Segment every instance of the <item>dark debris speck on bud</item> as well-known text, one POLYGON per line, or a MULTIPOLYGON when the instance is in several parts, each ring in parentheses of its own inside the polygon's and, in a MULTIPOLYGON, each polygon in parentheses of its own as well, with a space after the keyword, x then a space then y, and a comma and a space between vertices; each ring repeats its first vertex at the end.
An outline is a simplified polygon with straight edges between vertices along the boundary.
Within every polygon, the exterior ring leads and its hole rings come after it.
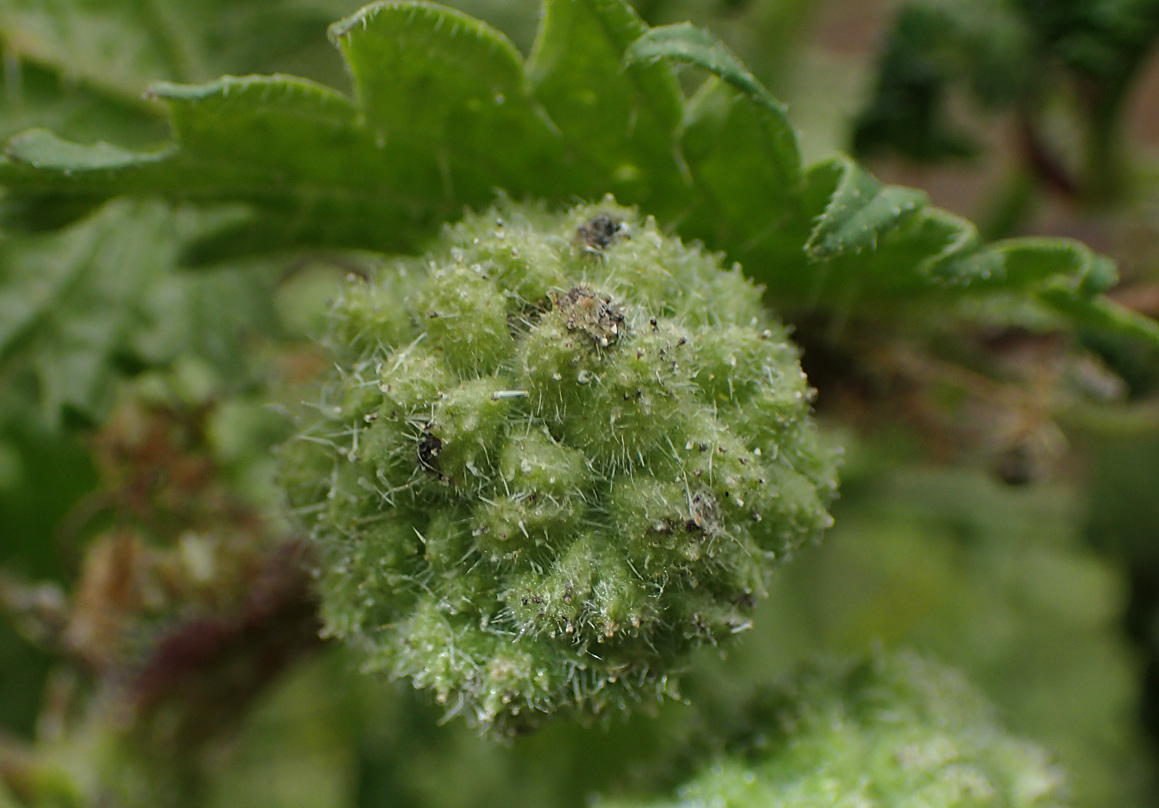
POLYGON ((580 331, 586 334, 598 345, 605 347, 618 340, 625 326, 625 318, 616 305, 608 296, 594 293, 590 290, 582 287, 575 287, 556 300, 555 307, 563 315, 568 331, 580 331))
POLYGON ((576 229, 576 236, 585 249, 595 252, 603 252, 623 231, 623 221, 605 213, 599 213, 576 229))
POLYGON ((438 457, 442 447, 442 442, 437 436, 425 431, 419 442, 417 454, 419 463, 422 468, 430 472, 439 473, 438 457))

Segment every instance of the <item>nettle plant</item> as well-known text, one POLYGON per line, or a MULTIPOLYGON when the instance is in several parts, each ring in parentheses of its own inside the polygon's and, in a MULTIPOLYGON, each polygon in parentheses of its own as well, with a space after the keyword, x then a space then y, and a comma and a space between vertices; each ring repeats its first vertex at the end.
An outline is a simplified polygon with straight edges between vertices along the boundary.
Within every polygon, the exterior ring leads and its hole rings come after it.
MULTIPOLYGON (((320 634, 351 646, 365 672, 405 679, 491 738, 510 742, 543 726, 654 708, 676 689, 696 646, 728 647, 747 630, 772 578, 830 527, 840 451, 812 418, 813 393, 782 317, 831 346, 865 333, 944 335, 980 324, 1066 334, 1080 328, 1159 350, 1159 325, 1103 296, 1116 281, 1114 264, 1073 241, 1026 237, 985 244, 971 223, 930 205, 923 192, 881 184, 845 155, 806 165, 785 108, 710 34, 686 24, 649 28, 624 0, 546 0, 536 42, 526 60, 503 34, 466 14, 426 2, 379 2, 330 28, 354 85, 351 94, 283 74, 153 86, 149 97, 168 111, 173 141, 159 151, 74 142, 37 128, 11 138, 0 161, 8 239, 0 244, 0 358, 11 422, 35 416, 50 430, 96 425, 108 441, 109 411, 127 395, 149 411, 194 413, 172 452, 206 452, 237 497, 263 503, 264 517, 230 507, 227 493, 200 513, 184 513, 181 488, 135 510, 138 534, 107 540, 85 572, 62 642, 102 658, 101 681, 136 682, 114 732, 121 745, 95 791, 125 800, 197 801, 216 759, 204 749, 229 723, 213 693, 246 703, 320 634), (262 321, 288 253, 345 271, 315 348, 278 376, 255 369, 287 336, 262 321), (110 568, 193 597, 110 597, 110 568), (94 649, 86 608, 103 616, 102 631, 135 637, 135 653, 94 649), (178 537, 183 553, 195 523, 202 566, 139 548, 178 537), (288 545, 314 576, 320 626, 310 623, 313 602, 284 562, 288 545), (254 440, 260 407, 276 399, 287 418, 254 440), (274 441, 278 495, 261 486, 274 441), (209 563, 223 591, 189 583, 209 563), (241 552, 250 518, 267 524, 241 552), (277 565, 252 560, 274 546, 277 565)), ((690 742, 691 769, 629 804, 1051 806, 1065 803, 1065 780, 1047 753, 1004 732, 982 698, 954 673, 912 655, 878 651, 861 660, 820 662, 786 685, 753 693, 740 721, 690 742)), ((45 775, 21 792, 29 804, 88 799, 89 777, 66 785, 45 775)), ((50 36, 26 39, 31 57, 63 52, 50 36)), ((101 485, 124 485, 114 462, 101 485)), ((149 432, 132 418, 120 438, 149 432)))

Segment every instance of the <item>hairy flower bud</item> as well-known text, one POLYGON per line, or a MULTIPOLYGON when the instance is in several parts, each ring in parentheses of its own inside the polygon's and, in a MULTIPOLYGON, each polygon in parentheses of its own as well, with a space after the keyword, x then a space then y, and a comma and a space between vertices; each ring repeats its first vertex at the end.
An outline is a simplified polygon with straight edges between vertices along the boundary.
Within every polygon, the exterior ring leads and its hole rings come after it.
POLYGON ((769 317, 758 289, 735 268, 723 271, 715 257, 660 233, 655 224, 608 200, 558 215, 509 203, 449 228, 421 262, 399 261, 371 281, 352 280, 335 306, 329 343, 334 369, 283 455, 283 478, 291 505, 324 551, 320 575, 326 631, 364 648, 371 670, 384 670, 435 691, 439 701, 502 733, 527 728, 543 714, 566 708, 582 716, 666 690, 675 664, 689 648, 742 630, 772 568, 831 522, 825 508, 835 492, 833 457, 820 444, 809 415, 810 390, 783 328, 769 317))
POLYGON ((718 805, 736 808, 813 808, 817 806, 921 806, 925 808, 1061 808, 1065 803, 1065 778, 1044 750, 1008 734, 998 725, 991 705, 956 673, 908 653, 891 655, 879 653, 862 662, 817 664, 782 689, 762 694, 747 705, 744 717, 747 725, 732 736, 717 760, 678 786, 675 799, 598 801, 597 808, 689 808, 718 805))

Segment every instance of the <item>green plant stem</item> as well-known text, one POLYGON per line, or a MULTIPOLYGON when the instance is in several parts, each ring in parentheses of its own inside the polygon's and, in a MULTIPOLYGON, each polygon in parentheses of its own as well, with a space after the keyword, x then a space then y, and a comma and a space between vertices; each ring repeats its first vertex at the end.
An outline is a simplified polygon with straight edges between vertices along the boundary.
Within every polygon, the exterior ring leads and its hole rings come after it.
POLYGON ((1033 213, 1038 185, 1034 176, 1021 165, 1015 165, 1010 169, 987 201, 983 210, 977 218, 980 232, 985 241, 995 241, 1017 235, 1021 227, 1033 213))
POLYGON ((1125 167, 1126 163, 1121 135, 1122 104, 1127 84, 1101 96, 1088 106, 1086 117, 1088 125, 1085 144, 1082 191, 1087 202, 1094 204, 1106 204, 1121 196, 1125 188, 1125 167))

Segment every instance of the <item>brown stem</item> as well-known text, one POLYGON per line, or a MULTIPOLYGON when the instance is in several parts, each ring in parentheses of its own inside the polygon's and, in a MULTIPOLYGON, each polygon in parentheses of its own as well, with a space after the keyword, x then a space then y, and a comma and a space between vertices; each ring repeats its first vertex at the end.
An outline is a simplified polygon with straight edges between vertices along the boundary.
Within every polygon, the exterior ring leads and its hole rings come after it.
POLYGON ((1078 181, 1073 178, 1059 159, 1051 151, 1043 139, 1030 115, 1026 110, 1019 115, 1019 143, 1024 161, 1031 171, 1048 189, 1068 198, 1077 198, 1081 191, 1078 181))

